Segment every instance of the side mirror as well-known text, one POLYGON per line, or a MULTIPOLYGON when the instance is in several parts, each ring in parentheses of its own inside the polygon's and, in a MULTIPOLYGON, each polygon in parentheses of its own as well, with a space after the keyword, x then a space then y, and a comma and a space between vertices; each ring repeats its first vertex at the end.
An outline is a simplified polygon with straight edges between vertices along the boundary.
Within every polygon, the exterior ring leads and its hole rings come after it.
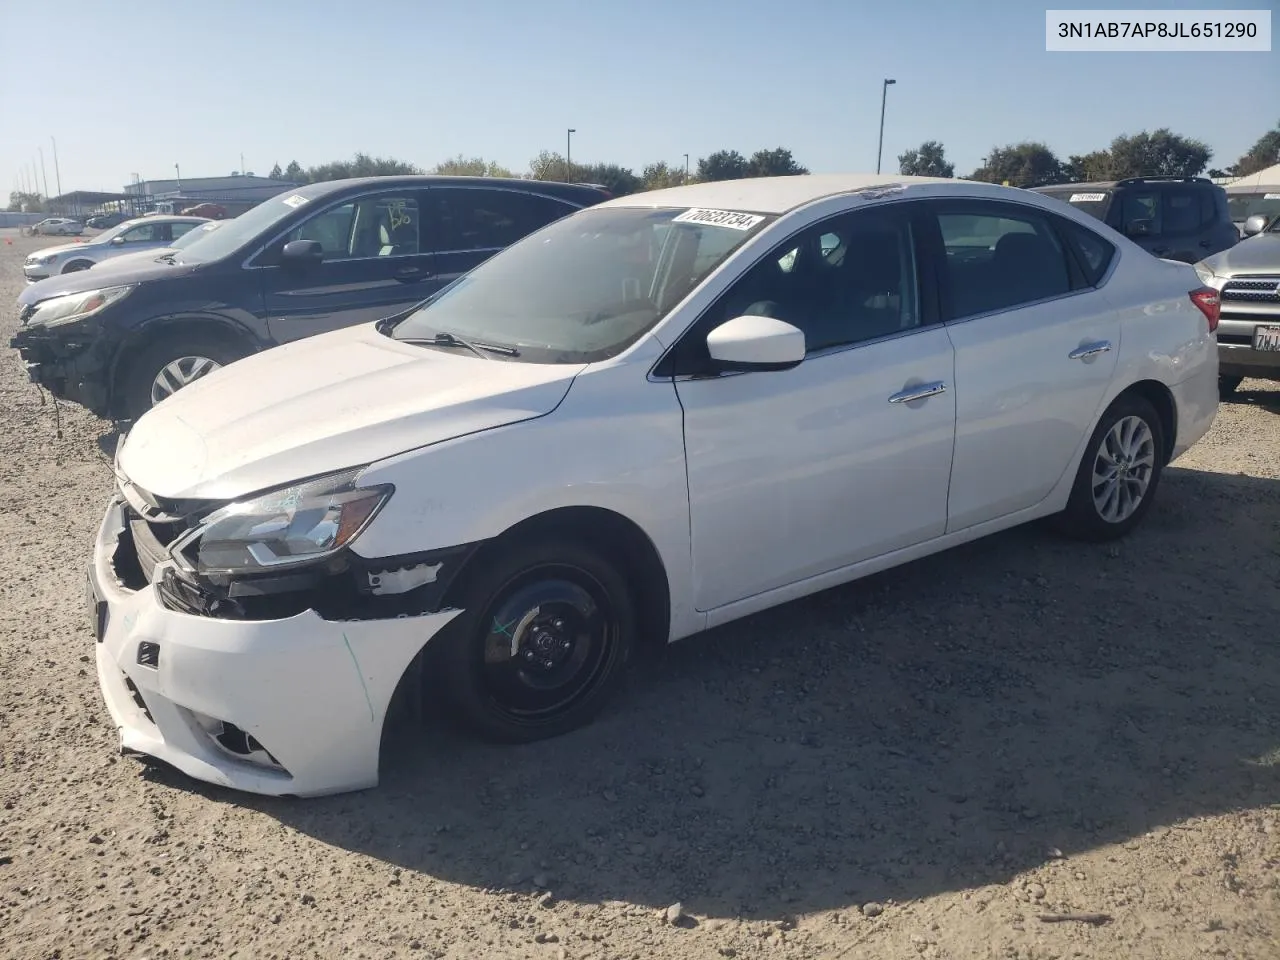
POLYGON ((116 236, 109 242, 114 245, 123 245, 125 242, 125 238, 122 236, 116 236))
POLYGON ((707 345, 711 358, 721 370, 755 371, 788 369, 797 365, 804 359, 806 350, 804 333, 796 327, 783 321, 765 316, 745 315, 729 320, 712 330, 707 336, 707 345))
POLYGON ((1149 219, 1137 219, 1129 223, 1126 230, 1126 235, 1130 237, 1146 237, 1152 234, 1153 221, 1149 219))
POLYGON ((311 240, 294 240, 285 244, 281 252, 282 262, 289 263, 312 263, 319 262, 323 257, 324 253, 323 246, 319 241, 311 240))
POLYGON ((1244 223, 1242 232, 1245 237, 1253 236, 1262 232, 1266 229, 1268 218, 1262 214, 1256 214, 1247 218, 1244 223))

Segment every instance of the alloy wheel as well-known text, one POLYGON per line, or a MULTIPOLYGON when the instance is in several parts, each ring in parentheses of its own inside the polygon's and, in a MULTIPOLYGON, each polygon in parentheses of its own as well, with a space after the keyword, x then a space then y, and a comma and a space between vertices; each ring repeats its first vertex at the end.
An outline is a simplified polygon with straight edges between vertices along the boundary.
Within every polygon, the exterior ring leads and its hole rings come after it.
POLYGON ((1142 417, 1130 415, 1119 419, 1106 434, 1098 448, 1093 469, 1092 484, 1093 502, 1099 516, 1108 523, 1119 524, 1131 517, 1141 504, 1150 484, 1154 469, 1156 455, 1154 438, 1150 427, 1142 417))

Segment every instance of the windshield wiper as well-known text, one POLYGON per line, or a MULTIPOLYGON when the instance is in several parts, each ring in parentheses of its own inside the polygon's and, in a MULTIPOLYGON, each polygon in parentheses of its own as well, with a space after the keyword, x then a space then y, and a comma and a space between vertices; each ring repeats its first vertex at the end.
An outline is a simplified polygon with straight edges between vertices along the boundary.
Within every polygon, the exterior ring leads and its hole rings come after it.
POLYGON ((493 353, 514 357, 519 356, 519 351, 513 347, 468 340, 448 332, 438 332, 432 337, 406 339, 402 342, 452 347, 463 347, 470 350, 477 355, 485 359, 491 359, 488 354, 493 353))

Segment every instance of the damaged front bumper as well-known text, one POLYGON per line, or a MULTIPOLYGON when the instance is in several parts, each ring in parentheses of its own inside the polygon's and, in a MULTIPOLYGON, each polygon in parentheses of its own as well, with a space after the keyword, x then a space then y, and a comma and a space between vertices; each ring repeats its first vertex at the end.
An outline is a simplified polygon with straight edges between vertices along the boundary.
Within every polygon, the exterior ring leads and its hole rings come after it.
POLYGON ((20 329, 9 341, 11 347, 18 350, 30 381, 39 385, 56 397, 83 405, 96 415, 106 417, 109 412, 109 397, 106 375, 108 364, 97 352, 95 341, 71 340, 51 336, 40 327, 20 329))
POLYGON ((117 495, 108 505, 89 569, 88 597, 95 630, 99 684, 124 750, 153 756, 200 780, 260 794, 309 797, 376 786, 382 728, 394 691, 415 656, 459 611, 450 609, 424 615, 352 620, 326 619, 311 608, 280 619, 223 619, 178 611, 162 599, 159 588, 164 562, 145 574, 141 584, 124 500, 117 495), (121 568, 129 563, 136 569, 123 576, 121 568))

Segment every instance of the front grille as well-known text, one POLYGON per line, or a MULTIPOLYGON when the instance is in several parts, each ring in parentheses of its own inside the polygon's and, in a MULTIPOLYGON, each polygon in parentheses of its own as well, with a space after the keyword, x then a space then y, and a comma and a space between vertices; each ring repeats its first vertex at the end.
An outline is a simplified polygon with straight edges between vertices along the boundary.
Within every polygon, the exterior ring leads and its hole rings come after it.
POLYGON ((1280 304, 1280 277, 1275 278, 1265 278, 1232 280, 1225 284, 1221 294, 1221 300, 1227 301, 1280 304))

